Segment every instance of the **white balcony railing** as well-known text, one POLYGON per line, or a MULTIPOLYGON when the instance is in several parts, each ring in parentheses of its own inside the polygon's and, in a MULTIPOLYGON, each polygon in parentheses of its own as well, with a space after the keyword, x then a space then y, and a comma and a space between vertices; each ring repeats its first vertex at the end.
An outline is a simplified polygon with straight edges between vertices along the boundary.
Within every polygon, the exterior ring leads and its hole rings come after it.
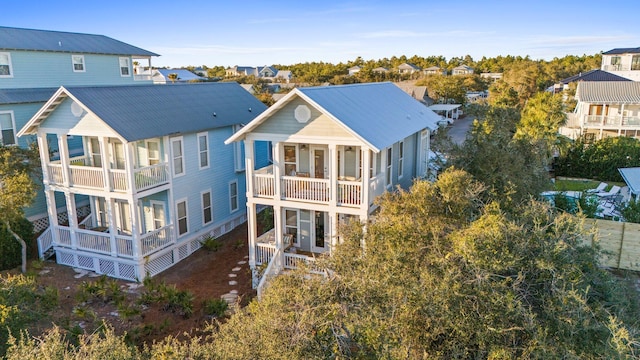
POLYGON ((338 196, 337 202, 339 205, 352 206, 360 206, 362 197, 361 194, 362 183, 358 181, 350 181, 338 180, 337 196, 338 196))
POLYGON ((583 123, 585 127, 610 128, 638 127, 640 127, 640 117, 635 117, 616 115, 610 115, 606 116, 602 115, 584 115, 584 121, 583 123))
POLYGON ((104 181, 103 168, 82 166, 71 165, 69 166, 70 172, 70 181, 73 186, 77 186, 93 188, 104 188, 104 181))
POLYGON ((168 182, 168 164, 163 163, 136 169, 134 171, 134 175, 136 186, 137 191, 145 190, 168 182))
POLYGON ((265 264, 270 262, 275 252, 276 248, 275 244, 261 243, 256 243, 256 250, 255 254, 256 258, 255 261, 257 265, 265 264))
POLYGON ((328 179, 307 178, 291 176, 282 176, 282 198, 286 200, 299 200, 313 202, 325 203, 329 201, 330 193, 330 184, 328 179))

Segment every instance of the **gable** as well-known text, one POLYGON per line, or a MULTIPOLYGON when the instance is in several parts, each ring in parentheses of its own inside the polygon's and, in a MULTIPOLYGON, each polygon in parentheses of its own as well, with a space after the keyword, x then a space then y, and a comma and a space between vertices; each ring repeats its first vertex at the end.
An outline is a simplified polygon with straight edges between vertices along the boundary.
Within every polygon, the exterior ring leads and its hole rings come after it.
POLYGON ((94 115, 84 110, 79 104, 74 105, 74 101, 67 97, 43 122, 39 127, 46 132, 57 132, 61 131, 69 135, 86 136, 97 136, 120 137, 100 119, 94 115))
POLYGON ((328 116, 319 111, 301 98, 297 97, 273 114, 256 128, 253 132, 293 136, 314 137, 348 138, 353 140, 353 136, 346 131, 343 127, 328 116), (305 105, 310 109, 311 113, 310 119, 305 123, 301 123, 295 119, 295 109, 300 105, 305 105))

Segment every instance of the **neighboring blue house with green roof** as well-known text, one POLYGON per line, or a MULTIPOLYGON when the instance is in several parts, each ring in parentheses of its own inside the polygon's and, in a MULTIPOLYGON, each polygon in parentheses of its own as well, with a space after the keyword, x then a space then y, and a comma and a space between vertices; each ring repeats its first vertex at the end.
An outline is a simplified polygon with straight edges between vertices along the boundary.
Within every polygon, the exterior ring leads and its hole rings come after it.
MULTIPOLYGON (((41 256, 50 249, 54 250, 58 263, 90 270, 114 277, 135 281, 154 275, 170 267, 201 247, 201 241, 224 234, 246 221, 245 161, 244 146, 239 143, 225 145, 224 141, 265 110, 266 106, 236 83, 204 83, 194 84, 88 87, 60 87, 19 132, 17 136, 36 136, 44 169, 43 179, 49 219, 53 224, 37 239, 41 256), (77 196, 88 198, 90 211, 83 221, 79 221, 77 196), (79 138, 84 146, 81 154, 74 157, 69 146, 69 138, 79 138), (69 224, 56 223, 57 209, 62 207, 69 216, 69 224), (48 150, 51 139, 59 144, 59 158, 50 156, 48 150)), ((267 142, 260 142, 251 146, 255 169, 269 164, 267 142)))
MULTIPOLYGON (((0 27, 0 143, 7 145, 27 146, 30 142, 35 141, 33 137, 16 137, 17 133, 60 86, 117 85, 151 84, 151 58, 160 55, 105 36, 99 35, 6 27, 0 27)), ((43 194, 40 191, 34 205, 25 211, 27 216, 34 223, 36 231, 42 230, 48 226, 47 208, 43 194)), ((70 154, 82 155, 83 148, 81 138, 67 138, 70 154)), ((50 149, 57 154, 57 142, 54 137, 48 142, 50 149)), ((65 221, 67 215, 61 212, 59 221, 65 221)))

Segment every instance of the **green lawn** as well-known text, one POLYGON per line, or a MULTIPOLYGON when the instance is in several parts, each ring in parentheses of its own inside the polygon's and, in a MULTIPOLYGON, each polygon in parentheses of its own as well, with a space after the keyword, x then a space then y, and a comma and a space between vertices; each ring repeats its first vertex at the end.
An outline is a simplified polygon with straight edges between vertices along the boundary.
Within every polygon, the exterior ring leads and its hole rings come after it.
MULTIPOLYGON (((574 180, 562 179, 556 179, 555 183, 553 186, 552 190, 559 191, 582 191, 595 188, 599 185, 600 181, 583 179, 574 180)), ((608 185, 605 191, 609 190, 613 185, 626 186, 625 183, 612 182, 608 182, 608 185)))

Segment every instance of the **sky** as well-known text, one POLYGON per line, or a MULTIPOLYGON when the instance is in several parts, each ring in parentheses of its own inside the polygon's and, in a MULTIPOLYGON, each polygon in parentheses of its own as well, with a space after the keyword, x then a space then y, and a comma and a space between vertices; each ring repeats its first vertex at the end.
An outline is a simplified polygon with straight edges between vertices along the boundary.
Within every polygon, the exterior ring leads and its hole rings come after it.
POLYGON ((640 47, 640 0, 619 0, 615 2, 588 0, 542 0, 534 1, 514 0, 434 1, 430 0, 362 1, 313 0, 269 1, 248 0, 244 1, 192 0, 173 1, 159 0, 62 1, 50 0, 39 2, 19 0, 4 0, 0 14, 0 26, 99 34, 113 38, 162 55, 152 60, 152 65, 160 67, 209 66, 240 66, 289 65, 308 62, 346 63, 360 57, 365 60, 407 56, 443 56, 447 59, 469 55, 476 60, 486 57, 513 55, 549 60, 567 55, 590 55, 615 48, 640 47))

